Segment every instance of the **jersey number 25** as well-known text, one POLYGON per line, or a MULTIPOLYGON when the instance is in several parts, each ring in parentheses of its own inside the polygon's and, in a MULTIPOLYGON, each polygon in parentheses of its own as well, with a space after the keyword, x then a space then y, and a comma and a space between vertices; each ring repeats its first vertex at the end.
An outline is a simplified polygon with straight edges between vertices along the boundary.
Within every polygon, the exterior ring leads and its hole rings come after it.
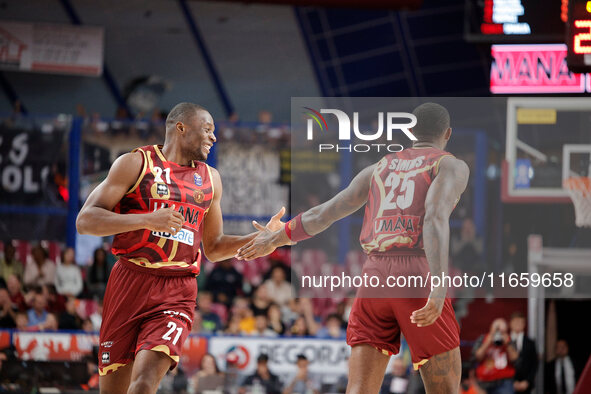
POLYGON ((385 180, 384 185, 390 188, 382 203, 382 207, 384 210, 397 209, 405 209, 411 206, 414 196, 415 183, 412 179, 414 175, 410 177, 407 172, 402 180, 397 173, 390 172, 385 180))

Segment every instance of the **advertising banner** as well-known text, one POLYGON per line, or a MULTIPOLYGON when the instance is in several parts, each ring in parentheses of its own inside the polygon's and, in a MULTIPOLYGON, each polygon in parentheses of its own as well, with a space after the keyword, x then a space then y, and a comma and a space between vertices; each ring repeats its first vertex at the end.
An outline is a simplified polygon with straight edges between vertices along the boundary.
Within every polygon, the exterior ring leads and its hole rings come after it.
POLYGON ((103 62, 104 30, 100 27, 86 27, 68 25, 27 23, 0 21, 0 69, 19 71, 26 71, 93 76, 98 76, 102 75, 103 62))
POLYGON ((255 338, 233 337, 211 337, 209 344, 209 352, 213 354, 220 368, 226 370, 226 360, 229 355, 236 357, 237 361, 236 366, 241 374, 249 374, 255 371, 258 354, 268 354, 270 370, 277 374, 286 374, 293 373, 296 369, 296 363, 298 354, 304 354, 310 362, 309 367, 311 372, 327 374, 344 374, 348 369, 347 361, 350 354, 350 347, 342 340, 336 340, 304 338, 255 338))

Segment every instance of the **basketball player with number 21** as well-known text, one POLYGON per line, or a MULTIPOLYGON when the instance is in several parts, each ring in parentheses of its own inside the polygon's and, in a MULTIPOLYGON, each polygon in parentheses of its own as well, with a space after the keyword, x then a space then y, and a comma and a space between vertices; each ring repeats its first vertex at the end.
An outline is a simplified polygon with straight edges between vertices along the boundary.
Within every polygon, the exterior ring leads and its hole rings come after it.
MULTIPOLYGON (((207 110, 193 103, 180 103, 173 108, 166 119, 166 138, 163 146, 154 145, 141 147, 118 158, 113 164, 106 179, 89 195, 77 218, 77 228, 80 234, 103 236, 115 235, 111 251, 119 258, 112 271, 105 291, 103 319, 100 334, 99 355, 100 393, 155 393, 163 376, 179 362, 182 346, 191 330, 197 295, 196 276, 199 272, 201 256, 200 244, 209 261, 225 260, 235 255, 236 250, 255 237, 258 232, 242 236, 224 235, 221 207, 222 185, 219 173, 204 162, 215 142, 213 118, 207 110)), ((276 231, 284 226, 280 219, 286 211, 283 207, 264 227, 253 221, 258 230, 276 231)))
MULTIPOLYGON (((443 106, 433 103, 424 103, 413 111, 418 123, 411 130, 417 139, 411 148, 387 155, 378 162, 362 170, 347 187, 333 198, 296 216, 281 229, 274 231, 268 228, 237 251, 237 258, 248 260, 268 254, 278 247, 307 239, 323 231, 336 221, 366 206, 360 238, 361 244, 368 256, 363 268, 363 275, 376 276, 382 280, 391 275, 405 275, 440 276, 448 271, 449 218, 468 182, 469 170, 465 163, 444 150, 451 134, 449 113, 443 106), (400 219, 408 226, 393 226, 400 219)), ((414 298, 392 296, 394 289, 376 290, 360 287, 349 316, 347 331, 347 343, 352 346, 347 394, 379 393, 390 355, 399 353, 401 332, 408 343, 415 369, 419 369, 427 393, 459 393, 461 366, 459 347, 459 328, 445 287, 415 289, 414 298)))

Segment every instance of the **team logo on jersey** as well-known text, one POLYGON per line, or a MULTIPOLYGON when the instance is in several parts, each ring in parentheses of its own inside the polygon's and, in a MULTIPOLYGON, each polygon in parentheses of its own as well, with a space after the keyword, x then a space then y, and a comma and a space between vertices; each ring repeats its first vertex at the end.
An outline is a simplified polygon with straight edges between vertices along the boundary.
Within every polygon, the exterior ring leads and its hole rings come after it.
POLYGON ((193 193, 193 197, 196 203, 202 203, 204 200, 205 196, 203 191, 201 190, 195 190, 193 193))
POLYGON ((201 187, 203 183, 202 177, 199 174, 195 173, 194 174, 194 182, 196 186, 201 187))
POLYGON ((109 364, 110 362, 110 352, 103 352, 101 356, 101 360, 102 364, 109 364))
POLYGON ((157 184, 157 194, 161 196, 166 195, 169 193, 168 186, 165 184, 157 184))
POLYGON ((152 197, 157 198, 162 198, 166 199, 170 198, 170 191, 169 186, 163 183, 153 183, 151 187, 151 193, 152 197))

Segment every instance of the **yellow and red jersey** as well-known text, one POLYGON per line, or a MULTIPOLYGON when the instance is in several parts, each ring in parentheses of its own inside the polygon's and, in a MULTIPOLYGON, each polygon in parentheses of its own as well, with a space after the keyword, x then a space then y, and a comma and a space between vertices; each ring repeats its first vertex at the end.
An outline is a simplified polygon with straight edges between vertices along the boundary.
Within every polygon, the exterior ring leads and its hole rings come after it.
POLYGON ((447 156, 453 156, 445 151, 430 147, 406 149, 400 152, 388 154, 378 162, 372 176, 366 209, 360 237, 360 243, 366 253, 394 253, 398 250, 407 249, 423 249, 422 230, 425 212, 425 202, 428 190, 437 173, 441 159, 447 156))
POLYGON ((172 207, 184 216, 183 228, 175 234, 144 229, 117 234, 113 240, 112 252, 121 258, 149 270, 157 269, 158 273, 175 275, 182 274, 199 274, 201 255, 200 245, 203 233, 203 220, 213 199, 214 189, 212 181, 211 168, 203 162, 194 161, 189 165, 184 166, 166 160, 161 151, 161 146, 153 145, 138 148, 133 151, 142 153, 143 162, 141 173, 134 185, 114 208, 114 212, 125 214, 146 214, 164 207, 172 207))

